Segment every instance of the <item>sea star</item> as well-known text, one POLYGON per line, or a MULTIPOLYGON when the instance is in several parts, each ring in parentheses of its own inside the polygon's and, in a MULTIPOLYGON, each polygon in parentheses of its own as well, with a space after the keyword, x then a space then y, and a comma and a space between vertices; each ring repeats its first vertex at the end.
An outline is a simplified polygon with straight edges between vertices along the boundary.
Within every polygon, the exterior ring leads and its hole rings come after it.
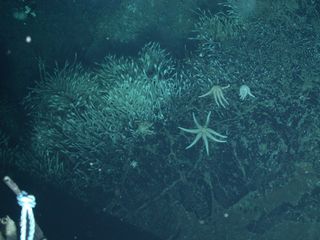
POLYGON ((212 94, 217 105, 220 106, 220 105, 225 108, 227 107, 225 106, 229 104, 224 95, 222 90, 226 89, 230 87, 229 83, 227 86, 222 87, 218 85, 214 85, 208 92, 198 97, 200 97, 200 98, 208 96, 212 94))
POLYGON ((188 129, 180 127, 178 128, 186 132, 196 134, 196 136, 192 143, 185 148, 188 149, 190 148, 198 142, 201 137, 203 141, 205 146, 207 155, 209 156, 209 148, 208 139, 210 139, 216 142, 218 142, 222 143, 227 141, 225 140, 227 137, 215 131, 210 128, 208 128, 211 112, 209 112, 207 116, 206 121, 204 126, 200 125, 195 117, 194 113, 192 114, 193 116, 193 120, 197 128, 195 129, 188 129), (221 139, 216 138, 216 136, 220 138, 223 138, 221 139))

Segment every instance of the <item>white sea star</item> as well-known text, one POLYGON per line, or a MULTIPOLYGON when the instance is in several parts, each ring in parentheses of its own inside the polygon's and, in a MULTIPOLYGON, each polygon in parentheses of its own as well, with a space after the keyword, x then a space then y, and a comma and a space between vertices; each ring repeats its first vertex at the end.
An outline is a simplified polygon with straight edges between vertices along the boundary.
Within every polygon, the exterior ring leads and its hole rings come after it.
POLYGON ((208 126, 210 119, 211 112, 209 112, 206 119, 205 125, 203 126, 200 125, 195 117, 194 113, 192 114, 193 116, 193 120, 197 128, 195 129, 188 129, 180 127, 178 128, 186 132, 196 134, 196 136, 192 143, 185 148, 188 149, 190 148, 198 142, 201 137, 203 141, 206 149, 207 154, 209 157, 209 148, 208 139, 210 139, 216 142, 220 142, 221 143, 226 142, 226 140, 227 136, 221 134, 209 128, 208 127, 208 126), (217 137, 221 138, 223 139, 218 139, 217 137))
POLYGON ((215 102, 219 107, 220 105, 225 108, 229 103, 228 102, 224 96, 223 91, 221 91, 230 87, 229 83, 227 86, 222 87, 218 85, 214 85, 208 92, 198 97, 204 97, 208 96, 212 94, 214 98, 215 102))

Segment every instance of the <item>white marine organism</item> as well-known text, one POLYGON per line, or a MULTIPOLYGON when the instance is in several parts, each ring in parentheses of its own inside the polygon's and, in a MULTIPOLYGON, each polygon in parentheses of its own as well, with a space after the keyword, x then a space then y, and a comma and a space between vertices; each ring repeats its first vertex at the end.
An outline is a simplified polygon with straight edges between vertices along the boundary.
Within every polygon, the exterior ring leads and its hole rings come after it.
POLYGON ((225 108, 229 103, 228 102, 224 96, 223 90, 228 88, 230 87, 229 83, 227 86, 222 87, 218 85, 214 85, 208 92, 198 97, 201 97, 199 98, 205 97, 211 95, 213 95, 215 102, 218 106, 221 106, 225 108))
POLYGON ((186 149, 188 149, 195 145, 200 139, 202 139, 206 150, 207 155, 209 156, 209 140, 216 142, 222 143, 226 142, 226 140, 227 136, 223 135, 208 127, 210 119, 211 112, 209 112, 207 116, 206 121, 204 125, 200 125, 195 116, 193 112, 192 114, 194 123, 195 123, 196 128, 192 129, 182 128, 184 127, 179 127, 179 129, 185 132, 189 133, 196 134, 196 136, 191 144, 186 147, 186 149))
POLYGON ((35 12, 32 8, 27 5, 25 6, 24 7, 24 8, 19 9, 13 12, 13 17, 17 20, 21 21, 25 21, 28 17, 29 16, 36 17, 36 13, 35 12))
POLYGON ((134 169, 135 168, 139 167, 139 162, 135 160, 131 160, 133 161, 130 161, 129 166, 130 164, 130 167, 134 169))
POLYGON ((248 95, 252 97, 255 97, 251 92, 250 88, 246 85, 241 85, 239 91, 239 95, 241 100, 244 100, 248 95))

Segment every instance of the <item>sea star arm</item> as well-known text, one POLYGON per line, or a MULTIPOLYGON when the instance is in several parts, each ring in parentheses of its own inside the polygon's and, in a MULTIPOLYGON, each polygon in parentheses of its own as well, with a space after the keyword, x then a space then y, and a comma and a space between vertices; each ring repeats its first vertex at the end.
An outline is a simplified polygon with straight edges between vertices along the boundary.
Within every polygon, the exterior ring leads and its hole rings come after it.
POLYGON ((207 155, 209 156, 209 146, 207 136, 209 135, 202 135, 202 137, 205 147, 207 155))
POLYGON ((222 107, 226 108, 226 106, 224 106, 229 104, 225 97, 224 96, 223 92, 221 90, 221 93, 220 91, 218 95, 217 93, 217 96, 218 100, 222 107))
POLYGON ((205 126, 206 127, 207 127, 210 121, 211 111, 209 111, 209 112, 206 119, 205 126))
POLYGON ((221 134, 209 128, 207 128, 208 133, 215 135, 222 138, 227 138, 227 136, 221 134))
POLYGON ((215 103, 219 106, 220 106, 220 104, 223 106, 223 104, 220 103, 220 100, 219 96, 217 92, 214 92, 213 96, 214 96, 215 103))
POLYGON ((195 113, 192 113, 193 119, 194 122, 199 132, 199 129, 203 128, 202 127, 198 122, 194 114, 195 113))
POLYGON ((250 90, 248 93, 249 96, 254 97, 255 97, 251 92, 250 90))
POLYGON ((188 129, 180 127, 178 127, 179 129, 189 133, 194 133, 195 134, 199 133, 199 129, 188 129))
POLYGON ((211 88, 209 92, 208 90, 208 92, 204 94, 199 96, 199 98, 205 97, 212 94, 213 92, 213 91, 211 88))
MULTIPOLYGON (((214 141, 222 143, 227 141, 225 140, 219 139, 214 136, 208 131, 206 134, 206 138, 207 137, 214 141)), ((221 136, 226 137, 226 136, 221 135, 221 136)))
POLYGON ((195 145, 199 140, 201 137, 202 136, 201 133, 198 133, 192 143, 185 148, 188 149, 195 145))

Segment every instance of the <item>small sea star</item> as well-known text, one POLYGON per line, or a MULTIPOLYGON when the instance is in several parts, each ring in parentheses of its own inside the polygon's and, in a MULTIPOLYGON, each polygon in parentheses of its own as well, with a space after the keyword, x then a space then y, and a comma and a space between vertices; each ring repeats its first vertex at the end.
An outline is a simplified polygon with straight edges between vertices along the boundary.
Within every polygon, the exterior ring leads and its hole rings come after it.
POLYGON ((192 143, 186 147, 186 150, 190 148, 198 142, 201 137, 203 141, 206 149, 207 154, 209 157, 209 148, 208 139, 210 139, 216 142, 222 143, 227 141, 225 139, 228 137, 215 131, 210 128, 208 128, 208 126, 210 119, 211 112, 209 112, 206 119, 205 125, 203 126, 200 125, 195 117, 194 113, 192 114, 193 116, 193 120, 197 128, 195 129, 188 129, 180 127, 178 128, 184 131, 190 133, 196 134, 196 136, 192 143), (217 137, 221 138, 222 139, 218 139, 217 137))

